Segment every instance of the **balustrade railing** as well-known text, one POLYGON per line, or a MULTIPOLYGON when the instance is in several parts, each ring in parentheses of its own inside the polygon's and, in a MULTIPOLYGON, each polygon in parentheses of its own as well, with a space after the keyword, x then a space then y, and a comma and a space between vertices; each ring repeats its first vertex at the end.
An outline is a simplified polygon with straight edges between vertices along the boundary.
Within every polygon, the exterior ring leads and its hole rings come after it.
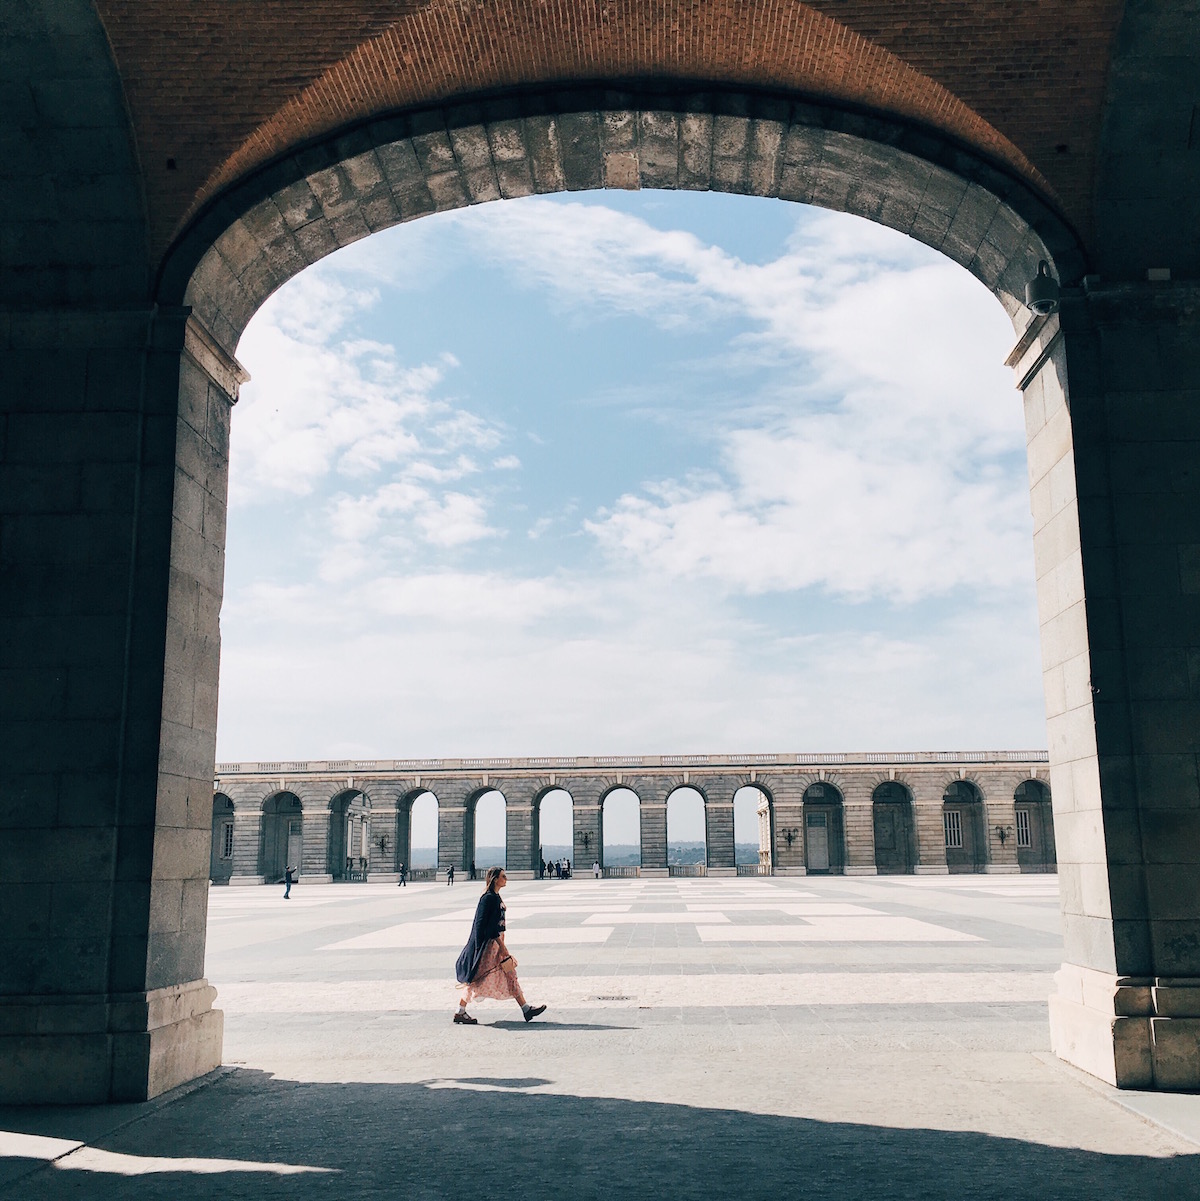
POLYGON ((216 776, 269 774, 273 776, 369 773, 421 774, 426 772, 531 771, 549 767, 566 771, 589 771, 595 768, 641 770, 673 767, 734 769, 772 768, 901 764, 910 765, 951 763, 968 764, 1009 763, 1047 764, 1049 755, 1044 751, 1002 751, 874 752, 854 753, 711 754, 648 756, 627 756, 431 759, 227 762, 216 764, 216 776))

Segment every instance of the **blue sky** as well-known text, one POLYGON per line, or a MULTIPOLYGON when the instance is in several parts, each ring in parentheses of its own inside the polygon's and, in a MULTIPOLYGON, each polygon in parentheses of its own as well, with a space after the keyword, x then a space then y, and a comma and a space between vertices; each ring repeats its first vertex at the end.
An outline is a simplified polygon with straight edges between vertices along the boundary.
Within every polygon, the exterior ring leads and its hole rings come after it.
POLYGON ((764 199, 653 191, 533 198, 429 217, 366 239, 310 268, 270 299, 247 329, 238 354, 253 376, 234 412, 218 758, 231 759, 1039 747, 1045 744, 1020 396, 1002 361, 1015 336, 999 304, 963 270, 907 238, 855 218, 764 199))

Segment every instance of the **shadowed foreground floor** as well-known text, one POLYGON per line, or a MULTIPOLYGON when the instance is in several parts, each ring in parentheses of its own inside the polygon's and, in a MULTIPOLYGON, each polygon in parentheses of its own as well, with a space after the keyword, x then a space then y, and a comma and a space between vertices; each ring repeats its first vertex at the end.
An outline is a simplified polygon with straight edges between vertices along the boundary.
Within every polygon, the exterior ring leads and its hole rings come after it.
MULTIPOLYGON (((569 1196, 588 1199, 646 1197, 846 1198, 1095 1198, 1148 1195, 1184 1200, 1200 1197, 1200 1154, 1167 1156, 1109 1155, 973 1133, 888 1128, 764 1115, 715 1108, 529 1093, 546 1082, 539 1078, 442 1080, 409 1085, 303 1084, 236 1069, 96 1141, 107 1157, 88 1149, 77 1166, 68 1157, 56 1165, 22 1156, 6 1159, 0 1196, 27 1199, 102 1197, 113 1201, 176 1198, 407 1198, 569 1196), (154 1156, 182 1160, 175 1170, 154 1156)), ((63 1129, 63 1110, 3 1116, 6 1130, 63 1129)))

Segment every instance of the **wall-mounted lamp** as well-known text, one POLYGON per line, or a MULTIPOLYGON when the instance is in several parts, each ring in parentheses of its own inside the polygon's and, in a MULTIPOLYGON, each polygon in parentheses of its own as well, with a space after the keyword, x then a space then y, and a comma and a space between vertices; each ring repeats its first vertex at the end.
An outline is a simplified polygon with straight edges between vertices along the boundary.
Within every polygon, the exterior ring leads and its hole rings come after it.
POLYGON ((800 830, 795 827, 790 828, 783 828, 780 832, 785 841, 788 848, 790 850, 794 842, 799 836, 800 830))
POLYGON ((1013 833, 1013 825, 1003 826, 998 825, 995 829, 995 833, 1002 847, 1005 845, 1008 839, 1013 833))
POLYGON ((380 835, 377 841, 381 854, 385 855, 387 854, 390 843, 389 835, 385 833, 380 835))
POLYGON ((582 844, 586 852, 590 844, 590 838, 591 836, 590 831, 584 831, 581 836, 582 844))
POLYGON ((1028 308, 1041 317, 1054 313, 1059 307, 1060 290, 1058 282, 1050 275, 1048 263, 1044 260, 1039 260, 1037 275, 1027 283, 1025 291, 1026 297, 1025 302, 1028 308))

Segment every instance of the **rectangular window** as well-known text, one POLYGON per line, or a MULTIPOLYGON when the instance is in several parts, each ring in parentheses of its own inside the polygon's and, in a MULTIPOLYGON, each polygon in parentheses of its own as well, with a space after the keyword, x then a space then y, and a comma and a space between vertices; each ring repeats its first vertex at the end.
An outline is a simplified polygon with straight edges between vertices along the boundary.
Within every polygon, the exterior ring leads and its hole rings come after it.
POLYGON ((1016 812, 1016 835, 1018 848, 1027 849, 1032 847, 1030 817, 1029 810, 1019 808, 1016 812))
POLYGON ((948 849, 962 849, 961 811, 954 809, 946 809, 944 813, 944 822, 945 844, 948 849))
POLYGON ((231 821, 223 824, 221 844, 221 858, 226 859, 231 859, 233 852, 233 845, 234 825, 231 821))

